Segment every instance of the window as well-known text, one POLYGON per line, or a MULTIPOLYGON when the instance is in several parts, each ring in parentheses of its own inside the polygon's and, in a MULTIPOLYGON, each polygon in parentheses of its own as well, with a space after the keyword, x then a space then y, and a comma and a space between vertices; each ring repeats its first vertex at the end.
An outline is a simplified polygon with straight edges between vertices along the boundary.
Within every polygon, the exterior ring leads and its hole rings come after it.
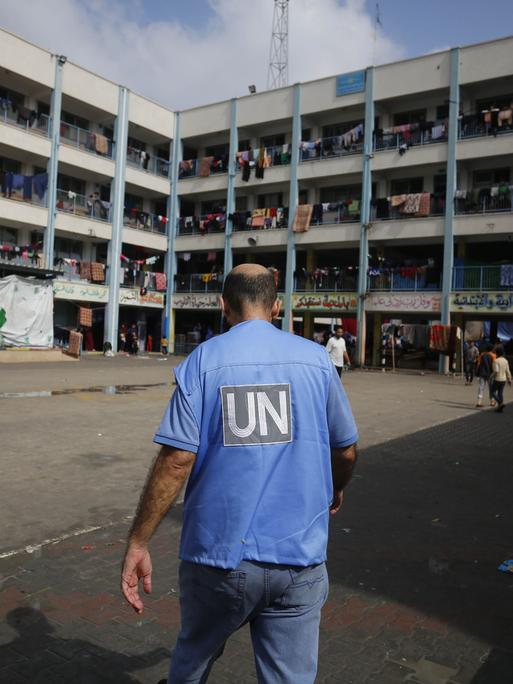
POLYGON ((43 115, 49 116, 50 114, 50 107, 48 104, 38 101, 37 105, 37 109, 38 115, 45 114, 43 115))
POLYGON ((146 144, 143 142, 135 138, 128 136, 127 141, 127 145, 129 148, 133 148, 140 151, 145 151, 146 149, 146 144))
POLYGON ((169 161, 169 147, 165 148, 164 147, 160 147, 155 150, 155 152, 156 156, 167 161, 169 161))
POLYGON ((0 157, 0 170, 5 172, 9 171, 15 174, 21 174, 21 162, 2 157, 0 157))
POLYGON ((390 195, 397 195, 419 193, 423 192, 424 179, 422 178, 416 178, 393 180, 391 182, 391 186, 390 195))
POLYGON ((246 211, 247 209, 247 197, 236 197, 235 206, 235 210, 238 211, 246 211))
POLYGON ((55 255, 62 258, 81 259, 83 254, 83 244, 79 241, 65 238, 55 237, 55 255))
POLYGON ((265 136, 260 138, 260 147, 272 147, 281 146, 285 144, 285 134, 274 134, 276 135, 265 136))
POLYGON ((249 150, 250 145, 250 141, 251 140, 248 139, 244 140, 239 140, 238 145, 238 151, 245 151, 249 150))
POLYGON ((0 98, 6 98, 10 100, 14 104, 23 106, 25 102, 25 96, 22 94, 7 88, 0 87, 0 98))
POLYGON ((100 200, 103 201, 110 202, 111 190, 111 189, 110 185, 101 185, 100 188, 100 200))
POLYGON ((394 114, 394 126, 404 125, 414 123, 418 123, 426 121, 426 109, 415 110, 394 114))
POLYGON ((360 120, 356 121, 342 123, 323 126, 322 131, 322 138, 335 137, 343 134, 354 128, 363 122, 363 115, 360 120))
POLYGON ((59 190, 70 191, 80 195, 85 195, 86 191, 86 185, 85 181, 78 179, 62 174, 58 174, 57 182, 57 186, 59 190))
POLYGON ((356 199, 360 199, 362 195, 362 189, 361 185, 344 185, 342 186, 327 188, 321 188, 321 202, 340 202, 343 200, 356 199))
POLYGON ((436 117, 438 121, 449 118, 449 104, 443 104, 445 105, 441 105, 437 106, 436 111, 436 117))
POLYGON ((201 202, 201 215, 213 213, 222 213, 226 210, 225 199, 218 199, 214 200, 205 201, 201 202))
POLYGON ((256 201, 256 208, 263 209, 283 206, 283 193, 268 193, 270 194, 258 195, 256 201))
POLYGON ((510 168, 499 168, 490 170, 474 171, 473 177, 474 186, 486 187, 487 186, 496 185, 503 182, 508 183, 510 182, 510 168))
POLYGON ((209 146, 205 147, 205 156, 212 156, 218 159, 227 156, 229 153, 229 143, 224 143, 226 144, 221 144, 209 146))
POLYGON ((183 150, 183 158, 184 160, 188 160, 197 159, 198 153, 197 154, 197 149, 186 145, 184 145, 183 150))
POLYGON ((433 191, 435 195, 446 194, 446 174, 439 174, 434 176, 433 185, 433 191))
POLYGON ((0 225, 0 243, 15 245, 17 244, 17 230, 12 228, 2 227, 0 225))
POLYGON ((61 113, 61 121, 67 124, 81 128, 89 131, 89 121, 83 118, 70 113, 63 110, 61 113))

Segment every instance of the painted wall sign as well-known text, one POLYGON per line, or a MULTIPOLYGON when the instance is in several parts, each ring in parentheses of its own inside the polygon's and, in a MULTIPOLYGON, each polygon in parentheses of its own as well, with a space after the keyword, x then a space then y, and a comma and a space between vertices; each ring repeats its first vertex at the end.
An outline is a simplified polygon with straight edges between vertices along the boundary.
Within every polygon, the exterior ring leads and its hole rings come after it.
POLYGON ((211 294, 177 293, 173 295, 173 308, 178 309, 212 310, 219 309, 219 294, 211 294))
POLYGON ((365 307, 368 312, 387 312, 436 313, 440 312, 441 306, 441 295, 438 293, 423 293, 415 292, 393 293, 375 293, 367 295, 365 307))
POLYGON ((456 292, 451 294, 450 305, 452 311, 458 311, 480 313, 506 313, 513 314, 513 292, 456 292))
MULTIPOLYGON (((84 283, 77 281, 55 280, 53 284, 54 295, 55 299, 81 301, 95 303, 107 303, 108 299, 108 286, 100 284, 84 283)), ((135 288, 120 288, 119 303, 124 305, 145 306, 159 308, 163 308, 164 304, 164 293, 158 292, 149 292, 145 295, 141 295, 139 289, 135 288)))
POLYGON ((294 311, 325 311, 333 312, 337 311, 346 312, 352 312, 356 311, 357 303, 357 296, 353 293, 345 293, 328 292, 324 293, 312 293, 294 294, 292 297, 292 306, 294 311))
POLYGON ((53 283, 54 297, 57 299, 71 300, 101 303, 106 303, 108 299, 108 287, 104 285, 100 285, 55 279, 53 283))
POLYGON ((363 92, 365 89, 365 82, 366 74, 365 70, 361 70, 336 76, 336 96, 338 97, 354 93, 363 92))

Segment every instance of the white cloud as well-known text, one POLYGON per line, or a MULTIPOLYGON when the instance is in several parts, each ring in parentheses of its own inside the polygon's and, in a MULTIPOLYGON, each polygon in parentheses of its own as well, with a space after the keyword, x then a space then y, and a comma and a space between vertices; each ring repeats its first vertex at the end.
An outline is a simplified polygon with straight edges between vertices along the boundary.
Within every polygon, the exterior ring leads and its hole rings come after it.
MULTIPOLYGON (((246 93, 248 85, 254 83, 260 91, 266 87, 273 6, 272 0, 209 0, 214 17, 196 29, 177 22, 166 21, 147 23, 143 21, 143 0, 24 0, 3 0, 0 4, 0 25, 54 52, 65 54, 71 60, 172 108, 179 109, 224 99, 246 93)), ((291 82, 307 80, 364 67, 373 62, 373 18, 366 12, 364 0, 290 0, 289 58, 291 82)), ((375 52, 377 64, 404 57, 403 49, 379 32, 375 52)))

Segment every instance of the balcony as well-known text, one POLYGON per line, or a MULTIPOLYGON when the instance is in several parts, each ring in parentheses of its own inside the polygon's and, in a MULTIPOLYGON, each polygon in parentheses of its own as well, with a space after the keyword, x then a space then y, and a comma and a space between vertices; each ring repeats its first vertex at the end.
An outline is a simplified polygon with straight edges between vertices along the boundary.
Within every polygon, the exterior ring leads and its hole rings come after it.
POLYGON ((131 209, 129 210, 125 208, 123 222, 126 227, 132 228, 143 231, 165 235, 167 231, 167 217, 144 211, 137 209, 131 209))
POLYGON ((99 155, 108 158, 113 158, 114 152, 114 144, 112 140, 103 135, 61 121, 60 128, 60 138, 62 143, 90 153, 99 155))
POLYGON ((72 191, 68 191, 57 189, 57 200, 56 207, 58 211, 109 223, 111 206, 110 202, 103 201, 94 195, 85 196, 72 191))
POLYGON ((232 219, 233 232, 257 230, 279 230, 288 228, 288 208, 276 208, 258 209, 251 211, 244 211, 234 212, 232 219))
POLYGON ((6 124, 18 127, 29 132, 38 133, 48 137, 49 134, 49 117, 43 114, 38 115, 24 107, 15 112, 8 108, 0 107, 0 121, 6 124))
POLYGON ((129 268, 124 268, 124 279, 120 286, 124 288, 134 289, 134 288, 146 290, 150 292, 161 292, 166 290, 166 279, 164 274, 154 272, 134 271, 129 268))
POLYGON ((170 163, 168 160, 155 156, 150 155, 144 151, 130 147, 127 147, 127 164, 144 172, 150 173, 162 177, 167 178, 169 174, 169 169, 170 163))
POLYGON ((106 284, 107 276, 106 276, 108 267, 104 264, 97 263, 96 261, 92 271, 90 262, 81 262, 74 259, 62 258, 55 258, 56 267, 62 272, 58 279, 91 284, 106 284))
POLYGON ((371 213, 371 221, 384 221, 389 220, 393 221, 416 218, 437 217, 445 215, 445 197, 442 195, 431 195, 428 193, 411 193, 404 195, 396 195, 389 198, 378 198, 372 202, 371 213))
POLYGON ((345 133, 344 135, 334 136, 323 138, 315 142, 301 142, 300 147, 300 162, 304 162, 329 159, 363 153, 364 145, 363 133, 357 137, 345 133))
POLYGON ((294 279, 294 292, 314 292, 318 293, 329 292, 354 292, 357 288, 357 267, 346 268, 328 267, 326 268, 320 268, 310 273, 303 269, 302 272, 296 272, 294 279))
POLYGON ((446 120, 442 120, 433 123, 429 125, 425 124, 410 124, 388 128, 375 132, 374 147, 375 152, 387 150, 399 150, 414 146, 424 145, 443 142, 447 142, 448 136, 448 128, 446 120))
POLYGON ((439 270, 426 266, 414 267, 408 266, 385 269, 369 269, 368 273, 367 290, 372 291, 437 291, 441 289, 441 275, 439 270))
POLYGON ((460 140, 479 137, 492 136, 501 136, 509 133, 513 133, 513 114, 511 110, 499 111, 499 118, 497 127, 493 127, 491 123, 485 123, 483 117, 473 116, 463 116, 459 121, 459 129, 458 136, 460 140))
POLYGON ((189 217, 182 217, 177 220, 177 235, 199 235, 203 236, 207 234, 218 233, 224 233, 226 221, 226 213, 212 213, 197 217, 193 216, 189 217))
POLYGON ((502 264, 504 265, 484 266, 458 266, 453 268, 452 281, 452 288, 457 291, 466 290, 478 291, 513 290, 513 264, 502 264))
POLYGON ((512 194, 513 186, 506 184, 490 188, 484 188, 467 191, 457 191, 455 201, 455 214, 476 214, 499 213, 512 213, 512 194))
POLYGON ((200 293, 204 293, 208 292, 212 293, 221 292, 223 284, 223 275, 218 273, 198 273, 194 274, 184 275, 177 274, 175 277, 175 292, 200 293))
POLYGON ((179 180, 192 177, 208 177, 212 175, 225 174, 228 172, 228 159, 217 159, 214 157, 206 157, 201 159, 183 160, 179 166, 179 180))

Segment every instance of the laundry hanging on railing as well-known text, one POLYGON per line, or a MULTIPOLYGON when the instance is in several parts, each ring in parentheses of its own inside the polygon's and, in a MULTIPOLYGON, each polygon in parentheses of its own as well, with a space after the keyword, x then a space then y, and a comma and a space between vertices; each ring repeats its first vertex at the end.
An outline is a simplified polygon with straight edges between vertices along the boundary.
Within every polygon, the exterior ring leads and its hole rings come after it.
POLYGON ((393 209, 399 207, 400 213, 419 216, 429 216, 430 212, 430 202, 431 198, 430 193, 409 193, 411 194, 395 195, 390 197, 390 205, 393 209))
POLYGON ((513 264, 504 264, 500 266, 500 285, 503 287, 513 287, 513 264))
POLYGON ((44 198, 48 183, 48 176, 47 171, 34 176, 30 175, 17 174, 7 171, 1 173, 1 186, 3 195, 9 199, 17 191, 21 191, 23 200, 30 201, 32 197, 33 188, 40 200, 44 198))
POLYGON ((310 226, 313 208, 312 204, 305 204, 303 205, 299 205, 296 209, 295 216, 293 224, 293 232, 304 232, 308 231, 310 226))

